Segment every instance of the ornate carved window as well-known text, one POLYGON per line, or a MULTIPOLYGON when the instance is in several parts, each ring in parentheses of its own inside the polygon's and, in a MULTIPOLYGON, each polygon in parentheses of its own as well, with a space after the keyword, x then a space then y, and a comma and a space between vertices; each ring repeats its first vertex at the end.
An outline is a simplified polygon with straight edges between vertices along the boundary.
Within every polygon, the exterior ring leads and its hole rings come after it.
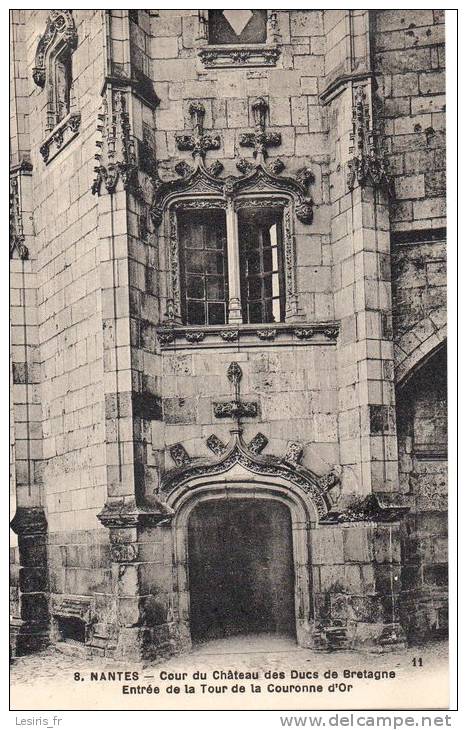
POLYGON ((224 67, 263 66, 274 66, 281 52, 278 46, 279 39, 277 17, 277 10, 229 9, 227 10, 202 10, 198 11, 199 28, 197 42, 201 46, 200 57, 207 68, 224 67))
POLYGON ((80 115, 74 111, 73 86, 72 56, 77 44, 77 34, 71 10, 50 10, 45 32, 40 39, 37 47, 33 72, 33 78, 35 83, 46 91, 47 96, 46 121, 46 138, 40 149, 42 155, 45 162, 50 161, 78 132, 80 124, 80 115))
POLYGON ((253 148, 253 160, 237 157, 236 164, 239 174, 222 177, 223 165, 218 159, 205 165, 206 152, 220 149, 220 136, 204 131, 204 107, 199 101, 190 105, 193 134, 175 135, 178 150, 192 152, 194 167, 183 159, 175 164, 174 171, 179 177, 163 181, 156 172, 153 179, 154 195, 150 210, 154 227, 162 226, 161 234, 166 240, 167 299, 166 322, 176 324, 234 324, 277 323, 302 317, 298 300, 294 230, 295 218, 303 225, 310 225, 313 219, 312 200, 309 189, 314 177, 310 168, 302 168, 292 177, 282 176, 285 165, 279 157, 267 163, 268 148, 281 145, 281 133, 267 131, 266 123, 267 103, 261 97, 252 103, 256 131, 240 135, 240 146, 253 148))

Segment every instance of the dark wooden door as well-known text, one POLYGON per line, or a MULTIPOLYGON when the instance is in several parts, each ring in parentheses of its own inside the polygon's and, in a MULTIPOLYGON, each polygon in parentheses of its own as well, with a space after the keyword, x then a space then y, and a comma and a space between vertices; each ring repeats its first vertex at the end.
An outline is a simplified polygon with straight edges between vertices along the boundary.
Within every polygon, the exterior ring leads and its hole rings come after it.
POLYGON ((239 634, 262 633, 295 634, 294 607, 294 578, 290 512, 283 504, 272 500, 223 500, 203 503, 194 510, 189 520, 189 571, 192 639, 196 640, 222 637, 239 634))

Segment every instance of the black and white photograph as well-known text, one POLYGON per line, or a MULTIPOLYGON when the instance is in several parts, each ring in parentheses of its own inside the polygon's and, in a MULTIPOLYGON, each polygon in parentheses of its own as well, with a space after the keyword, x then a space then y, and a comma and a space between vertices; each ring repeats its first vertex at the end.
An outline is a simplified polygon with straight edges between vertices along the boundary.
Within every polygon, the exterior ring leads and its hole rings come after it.
MULTIPOLYGON (((458 537, 447 516, 458 498, 451 453, 448 495, 447 261, 456 260, 455 199, 446 211, 446 47, 456 47, 456 9, 314 9, 9 9, 10 660, 10 703, 14 711, 117 710, 313 710, 436 710, 443 719, 450 706, 450 591, 458 579, 449 555, 458 537)), ((450 409, 456 386, 449 376, 450 409)), ((455 55, 447 74, 456 79, 455 55)))

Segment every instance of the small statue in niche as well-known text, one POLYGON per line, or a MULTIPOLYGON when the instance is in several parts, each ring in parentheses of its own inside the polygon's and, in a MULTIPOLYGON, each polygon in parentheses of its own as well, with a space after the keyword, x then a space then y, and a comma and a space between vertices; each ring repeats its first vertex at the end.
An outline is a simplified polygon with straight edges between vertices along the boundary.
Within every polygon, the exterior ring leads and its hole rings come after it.
POLYGON ((55 70, 55 86, 56 108, 56 119, 57 123, 66 117, 70 111, 70 95, 72 78, 71 69, 71 56, 64 56, 66 57, 56 59, 55 70))

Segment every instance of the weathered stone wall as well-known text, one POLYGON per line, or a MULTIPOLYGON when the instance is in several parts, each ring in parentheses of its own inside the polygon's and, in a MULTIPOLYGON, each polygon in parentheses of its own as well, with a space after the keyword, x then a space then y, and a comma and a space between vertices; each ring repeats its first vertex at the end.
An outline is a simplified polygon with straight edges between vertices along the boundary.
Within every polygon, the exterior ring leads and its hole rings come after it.
POLYGON ((90 193, 94 165, 96 122, 103 76, 103 30, 98 11, 73 11, 79 41, 72 56, 73 74, 73 92, 77 111, 81 116, 79 134, 52 159, 46 163, 39 151, 46 137, 47 91, 34 84, 31 76, 38 39, 45 31, 47 11, 28 11, 26 15, 25 64, 28 88, 31 141, 31 159, 34 169, 32 185, 34 232, 32 253, 37 280, 38 343, 40 354, 40 400, 42 411, 42 439, 43 455, 41 479, 49 533, 49 580, 51 593, 86 594, 103 591, 110 574, 100 556, 105 553, 108 536, 95 517, 106 498, 106 481, 104 451, 103 354, 101 289, 97 202, 90 193))
MULTIPOLYGON (((233 352, 226 349, 207 350, 194 353, 184 352, 163 355, 163 421, 153 423, 153 445, 165 443, 167 448, 178 442, 183 443, 191 457, 211 456, 205 441, 213 432, 227 445, 233 425, 231 419, 217 419, 213 413, 213 401, 230 399, 234 395, 226 376, 228 366, 234 358, 242 367, 241 400, 258 402, 259 417, 244 421, 244 438, 248 443, 260 430, 270 441, 264 453, 285 454, 288 441, 300 441, 304 447, 303 463, 320 475, 338 460, 336 401, 337 395, 334 364, 334 346, 303 346, 275 348, 270 346, 233 352)), ((165 469, 173 468, 174 464, 166 450, 165 469)))
POLYGON ((395 180, 395 200, 391 210, 391 230, 411 230, 446 227, 445 179, 445 72, 444 49, 444 14, 442 10, 400 10, 375 11, 374 52, 386 146, 390 168, 395 180))

